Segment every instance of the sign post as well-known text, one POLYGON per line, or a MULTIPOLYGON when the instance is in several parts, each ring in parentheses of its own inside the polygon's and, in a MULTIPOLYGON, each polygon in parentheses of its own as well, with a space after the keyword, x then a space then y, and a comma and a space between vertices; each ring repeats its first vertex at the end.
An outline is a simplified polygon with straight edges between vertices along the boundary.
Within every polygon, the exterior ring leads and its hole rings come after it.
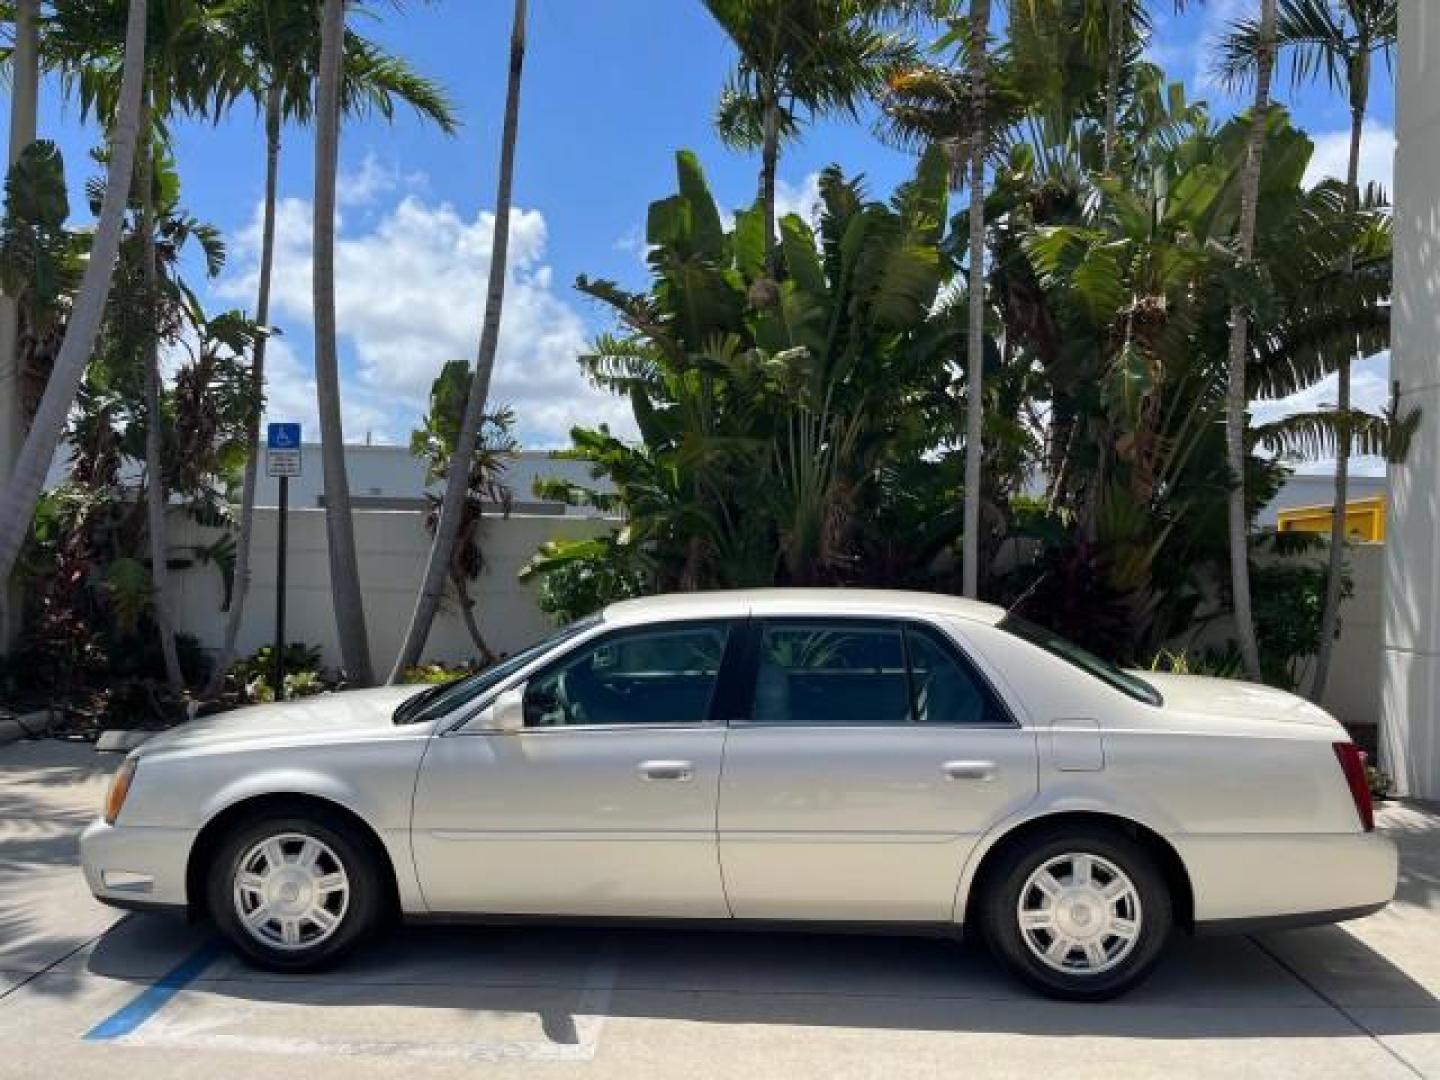
POLYGON ((276 702, 284 699, 285 659, 286 578, 287 568, 289 480, 291 476, 300 476, 302 471, 301 431, 299 423, 269 423, 267 429, 267 475, 278 478, 277 570, 276 576, 275 635, 273 647, 271 683, 276 702))

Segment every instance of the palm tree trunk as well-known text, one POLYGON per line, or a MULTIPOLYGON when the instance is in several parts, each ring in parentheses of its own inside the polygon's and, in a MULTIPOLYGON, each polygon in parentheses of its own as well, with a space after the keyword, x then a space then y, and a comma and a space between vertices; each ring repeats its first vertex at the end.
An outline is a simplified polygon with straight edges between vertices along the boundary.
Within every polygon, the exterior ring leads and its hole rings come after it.
MULTIPOLYGON (((1349 429, 1349 413, 1351 406, 1351 358, 1347 355, 1340 360, 1337 372, 1338 389, 1337 408, 1341 423, 1337 444, 1335 486, 1327 565, 1326 589, 1321 624, 1321 635, 1309 692, 1310 699, 1318 704, 1324 696, 1339 625, 1348 502, 1348 485, 1351 444, 1349 429)), ((1347 173, 1347 203, 1353 211, 1359 204, 1358 171, 1368 99, 1368 53, 1362 53, 1363 60, 1356 75, 1362 84, 1352 88, 1352 120, 1347 173)), ((1353 254, 1347 261, 1347 270, 1353 269, 1353 254)))
POLYGON ((313 286, 314 297, 315 363, 331 588, 343 667, 351 685, 366 686, 374 683, 354 537, 351 502, 345 464, 336 336, 334 281, 335 206, 340 112, 341 70, 345 16, 345 0, 323 0, 321 46, 316 109, 313 286))
MULTIPOLYGON (((11 112, 7 162, 12 168, 23 150, 36 139, 39 74, 38 55, 38 28, 39 0, 18 0, 15 6, 15 38, 12 55, 11 112)), ((0 294, 0 485, 9 480, 24 437, 24 422, 21 401, 18 353, 19 312, 16 298, 0 294)), ((8 650, 19 631, 21 618, 21 594, 15 584, 7 581, 0 590, 0 652, 8 650)))
POLYGON ((80 289, 70 313, 65 336, 44 393, 0 503, 0 579, 8 581, 31 522, 43 483, 60 441, 69 412, 91 354, 105 308, 120 243, 124 215, 131 187, 139 122, 145 46, 146 0, 130 0, 126 29, 125 50, 119 105, 111 131, 105 192, 96 233, 80 289))
POLYGON ((766 272, 773 278, 778 273, 776 236, 777 228, 776 184, 777 180, 779 141, 779 103, 772 86, 764 92, 763 112, 762 166, 760 176, 760 192, 765 229, 764 235, 766 272))
POLYGON ((974 116, 969 166, 970 203, 969 226, 969 300, 967 344, 967 369, 968 373, 964 483, 964 532, 962 546, 963 593, 970 598, 978 597, 980 552, 983 408, 983 329, 985 308, 984 247, 985 230, 984 209, 985 184, 984 171, 987 140, 985 109, 987 66, 987 46, 990 0, 974 0, 971 7, 970 58, 974 116))
POLYGON ((462 574, 451 573, 451 582, 456 594, 459 607, 465 628, 477 651, 481 666, 489 666, 495 662, 496 655, 484 638, 474 614, 475 604, 462 574))
MULTIPOLYGON (((260 443, 261 402, 265 392, 265 359, 268 334, 262 334, 255 343, 251 372, 251 391, 255 405, 247 433, 247 455, 243 484, 236 557, 235 588, 227 618, 224 640, 205 696, 213 697, 223 689, 225 674, 234 658, 248 591, 260 443)), ((255 319, 261 327, 268 327, 275 233, 282 112, 282 87, 277 78, 267 90, 265 126, 267 151, 261 249, 255 319)))
MULTIPOLYGON (((145 441, 147 521, 151 563, 151 608, 160 642, 167 684, 176 692, 183 690, 183 677, 180 669, 169 602, 167 505, 163 466, 163 417, 161 406, 158 335, 151 329, 144 342, 146 434, 145 441)), ((152 311, 157 311, 160 295, 155 239, 155 214, 153 192, 153 124, 147 100, 141 107, 140 156, 135 181, 139 189, 141 250, 147 303, 152 311)))
MULTIPOLYGON (((1248 557, 1248 518, 1245 489, 1246 435, 1248 397, 1246 378, 1248 314, 1244 303, 1236 301, 1231 308, 1226 415, 1226 451, 1233 484, 1228 501, 1228 527, 1232 593, 1236 635, 1248 676, 1255 681, 1262 677, 1252 613, 1248 557)), ((1249 264, 1253 257, 1263 148, 1270 103, 1270 88, 1275 56, 1276 0, 1262 0, 1257 62, 1256 92, 1242 178, 1241 209, 1238 238, 1240 263, 1249 264)))
POLYGON ((511 204, 520 94, 526 42, 527 0, 515 0, 506 104, 503 123, 500 162, 487 298, 476 366, 455 447, 447 471, 444 495, 430 555, 410 625, 389 677, 391 683, 397 683, 406 667, 417 663, 440 603, 466 506, 471 464, 494 369, 506 282, 511 204))
POLYGON ((1122 4, 1125 0, 1108 0, 1108 25, 1107 74, 1105 90, 1104 146, 1104 165, 1106 173, 1113 173, 1115 152, 1118 139, 1118 98, 1125 39, 1122 4))

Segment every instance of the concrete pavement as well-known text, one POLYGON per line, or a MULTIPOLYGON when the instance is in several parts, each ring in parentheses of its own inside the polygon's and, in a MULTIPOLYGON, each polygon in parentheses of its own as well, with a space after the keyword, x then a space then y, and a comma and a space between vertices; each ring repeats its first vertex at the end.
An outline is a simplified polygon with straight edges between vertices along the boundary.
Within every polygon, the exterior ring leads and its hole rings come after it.
POLYGON ((1257 937, 1176 942, 1155 978, 1119 1003, 1077 1007, 1039 1000, 1014 985, 977 949, 946 941, 819 934, 560 929, 407 928, 334 972, 290 978, 253 971, 216 946, 210 928, 151 916, 122 916, 92 901, 75 866, 77 833, 97 810, 113 759, 83 747, 42 741, 0 748, 0 1077, 182 1077, 266 1074, 454 1076, 488 1070, 523 1075, 609 1078, 1026 1076, 1407 1077, 1440 1075, 1440 816, 1410 807, 1387 807, 1381 819, 1402 844, 1404 876, 1396 905, 1360 923, 1257 937))

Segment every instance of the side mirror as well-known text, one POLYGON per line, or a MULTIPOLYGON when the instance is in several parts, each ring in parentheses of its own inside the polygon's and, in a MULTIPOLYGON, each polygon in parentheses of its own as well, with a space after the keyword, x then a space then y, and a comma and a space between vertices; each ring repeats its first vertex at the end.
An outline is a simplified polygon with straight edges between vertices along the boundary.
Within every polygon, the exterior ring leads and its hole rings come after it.
POLYGON ((524 684, 503 692, 488 706, 467 723, 466 727, 475 730, 506 733, 513 733, 523 730, 525 725, 524 710, 525 689, 524 684))

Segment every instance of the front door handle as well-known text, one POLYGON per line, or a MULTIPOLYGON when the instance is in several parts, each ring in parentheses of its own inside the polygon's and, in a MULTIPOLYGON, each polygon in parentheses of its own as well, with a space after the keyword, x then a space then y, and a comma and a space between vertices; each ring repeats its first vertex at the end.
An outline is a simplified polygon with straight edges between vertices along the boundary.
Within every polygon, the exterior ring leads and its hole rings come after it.
POLYGON ((694 774, 693 765, 690 761, 676 760, 647 760, 638 764, 638 771, 644 780, 664 780, 685 782, 693 779, 694 774))
POLYGON ((992 761, 972 760, 957 760, 945 762, 942 767, 947 778, 953 780, 968 780, 986 782, 992 781, 995 777, 997 770, 996 763, 992 761))

